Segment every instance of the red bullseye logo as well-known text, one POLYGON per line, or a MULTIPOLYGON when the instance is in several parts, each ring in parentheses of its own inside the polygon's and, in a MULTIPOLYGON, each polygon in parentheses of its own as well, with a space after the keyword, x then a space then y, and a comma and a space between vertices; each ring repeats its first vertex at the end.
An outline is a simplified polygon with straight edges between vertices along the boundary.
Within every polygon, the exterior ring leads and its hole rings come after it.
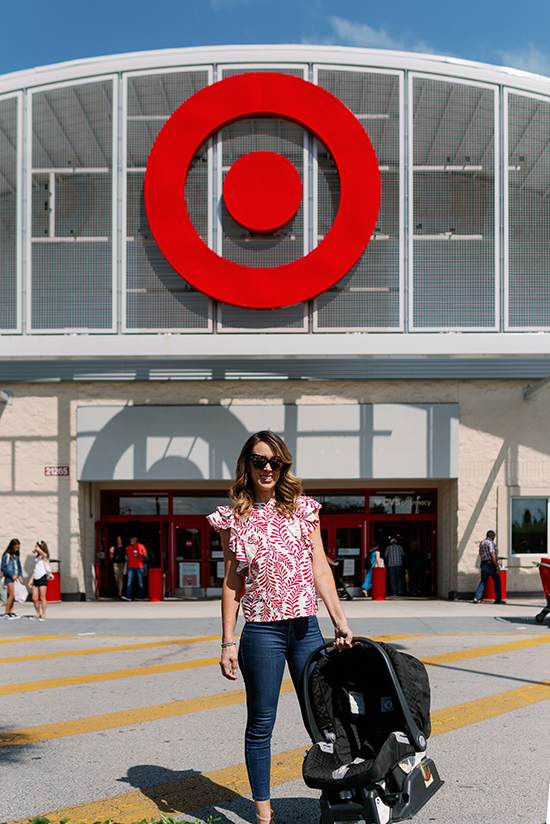
POLYGON ((223 185, 223 198, 228 211, 237 223, 253 232, 260 233, 271 233, 277 231, 294 217, 299 208, 302 197, 302 185, 299 173, 291 162, 277 153, 264 151, 257 151, 241 156, 230 168, 223 185))
MULTIPOLYGON (((177 109, 160 132, 150 154, 145 177, 145 205, 150 226, 158 246, 172 267, 187 281, 201 291, 222 302, 247 308, 266 309, 280 307, 307 300, 328 289, 348 272, 364 251, 375 227, 380 204, 380 178, 377 158, 366 132, 350 110, 326 90, 290 75, 263 73, 251 73, 227 78, 196 93, 177 109), (314 134, 328 149, 337 167, 340 183, 340 203, 333 225, 321 243, 304 257, 284 265, 265 268, 238 264, 219 256, 204 243, 192 224, 185 201, 185 183, 193 158, 209 137, 231 123, 248 118, 273 118, 289 120, 314 134)), ((258 151, 243 155, 229 169, 223 185, 223 199, 231 218, 252 233, 273 233, 290 222, 298 210, 304 196, 299 173, 290 161, 275 152, 258 151)))

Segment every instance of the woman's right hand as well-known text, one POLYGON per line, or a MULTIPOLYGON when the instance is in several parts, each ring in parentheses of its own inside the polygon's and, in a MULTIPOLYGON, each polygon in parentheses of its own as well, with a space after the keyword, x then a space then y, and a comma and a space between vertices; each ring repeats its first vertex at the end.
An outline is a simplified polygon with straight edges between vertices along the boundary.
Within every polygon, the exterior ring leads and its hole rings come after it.
POLYGON ((238 664, 237 645, 232 645, 221 649, 222 651, 220 661, 220 665, 223 676, 230 680, 237 680, 238 664))

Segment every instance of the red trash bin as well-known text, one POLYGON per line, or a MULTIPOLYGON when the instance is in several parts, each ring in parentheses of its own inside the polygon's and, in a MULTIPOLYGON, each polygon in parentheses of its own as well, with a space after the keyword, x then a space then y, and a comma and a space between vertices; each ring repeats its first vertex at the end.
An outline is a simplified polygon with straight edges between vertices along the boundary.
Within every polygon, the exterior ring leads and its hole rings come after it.
POLYGON ((153 602, 163 601, 163 570, 160 568, 148 568, 149 592, 149 600, 153 602))
POLYGON ((371 593, 373 601, 385 600, 386 596, 386 567, 374 567, 372 570, 372 589, 371 593))
POLYGON ((59 571, 59 561, 51 558, 49 562, 52 572, 53 578, 48 580, 48 584, 46 592, 46 601, 50 603, 55 602, 61 602, 60 574, 59 571))
MULTIPOLYGON (((495 600, 494 582, 491 576, 487 582, 482 595, 482 599, 489 600, 495 600)), ((506 594, 507 580, 507 574, 506 570, 500 570, 501 590, 501 596, 502 600, 505 600, 507 596, 506 594)))

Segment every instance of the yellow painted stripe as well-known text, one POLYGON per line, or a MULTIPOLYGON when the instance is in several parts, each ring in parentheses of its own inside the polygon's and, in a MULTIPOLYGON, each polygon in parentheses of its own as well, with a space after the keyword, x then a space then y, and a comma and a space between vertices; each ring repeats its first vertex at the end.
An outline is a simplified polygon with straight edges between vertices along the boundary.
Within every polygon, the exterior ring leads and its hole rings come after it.
MULTIPOLYGON (((103 799, 43 814, 52 820, 68 818, 74 821, 103 821, 112 819, 123 824, 165 814, 191 813, 195 810, 209 807, 250 793, 245 765, 241 764, 140 790, 135 790, 107 799, 103 799)), ((437 711, 432 714, 433 737, 543 701, 550 700, 550 680, 518 688, 492 696, 490 701, 485 698, 437 711)), ((296 749, 272 755, 272 786, 289 783, 300 778, 305 745, 296 749)), ((6 824, 27 824, 32 819, 26 818, 6 824)))
POLYGON ((22 642, 47 640, 70 639, 78 636, 73 635, 39 635, 35 636, 15 636, 0 639, 0 644, 18 644, 22 642))
POLYGON ((46 659, 60 657, 68 657, 95 654, 152 648, 174 645, 179 645, 204 642, 208 641, 221 640, 221 635, 205 636, 199 638, 195 637, 184 639, 177 639, 165 641, 97 648, 63 651, 24 656, 16 656, 0 658, 0 663, 7 663, 46 659))
MULTIPOLYGON (((244 690, 235 690, 194 699, 189 699, 135 709, 126 710, 33 727, 0 732, 0 747, 17 746, 132 725, 226 706, 243 702, 245 698, 244 690)), ((423 659, 424 663, 435 664, 489 655, 511 650, 520 649, 542 643, 550 643, 550 638, 545 637, 531 640, 513 642, 440 655, 423 659)), ((293 690, 292 682, 288 680, 283 682, 281 692, 293 690)), ((398 640, 392 635, 392 640, 398 640)))
POLYGON ((487 656, 510 651, 528 648, 536 646, 550 643, 550 637, 547 636, 533 638, 475 648, 432 656, 426 657, 419 659, 427 666, 447 663, 487 656))
POLYGON ((216 665, 219 663, 219 658, 212 658, 171 664, 153 666, 117 671, 76 676, 15 684, 0 687, 0 695, 27 692, 106 681, 150 675, 216 665))
MULTIPOLYGON (((244 702, 245 698, 244 688, 197 698, 177 701, 136 709, 126 710, 62 722, 33 727, 0 732, 0 747, 17 746, 56 739, 108 729, 114 729, 130 725, 188 714, 205 710, 218 708, 244 702)), ((289 679, 282 682, 281 693, 293 691, 293 682, 289 679)))

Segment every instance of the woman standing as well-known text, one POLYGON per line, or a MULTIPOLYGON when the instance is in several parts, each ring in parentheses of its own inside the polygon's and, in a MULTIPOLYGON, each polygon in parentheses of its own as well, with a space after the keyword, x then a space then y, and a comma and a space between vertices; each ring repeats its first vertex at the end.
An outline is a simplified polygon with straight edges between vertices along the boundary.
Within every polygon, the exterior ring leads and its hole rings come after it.
POLYGON ((350 647, 353 637, 339 600, 323 547, 319 526, 319 503, 302 494, 301 481, 292 473, 292 457, 283 440, 273 432, 261 431, 247 439, 238 459, 235 480, 230 492, 234 507, 220 507, 207 520, 220 533, 224 553, 225 573, 222 596, 223 639, 220 665, 224 677, 234 681, 240 666, 246 688, 248 720, 245 735, 245 758, 258 821, 269 822, 273 817, 270 801, 270 744, 286 660, 299 699, 305 664, 311 652, 323 643, 316 616, 317 609, 316 592, 321 596, 335 629, 335 647, 350 647), (243 608, 245 623, 237 655, 234 631, 240 603, 243 608))
POLYGON ((362 591, 364 596, 366 597, 371 593, 372 587, 372 572, 374 567, 378 567, 380 564, 380 558, 379 543, 375 541, 366 557, 365 564, 365 568, 366 572, 365 579, 362 585, 362 591))
POLYGON ((22 570, 19 555, 20 543, 18 539, 12 539, 3 554, 0 568, 1 572, 4 576, 4 581, 8 591, 5 609, 4 619, 14 620, 21 617, 11 611, 14 603, 14 583, 16 579, 23 583, 22 570))
MULTIPOLYGON (((38 541, 35 546, 32 552, 36 555, 32 577, 29 583, 30 587, 32 583, 32 596, 36 614, 36 618, 40 621, 44 621, 45 617, 47 600, 47 591, 49 568, 49 550, 45 541, 38 541), (42 608, 42 614, 40 610, 40 604, 42 608)), ((34 619, 34 615, 29 617, 34 619)))

